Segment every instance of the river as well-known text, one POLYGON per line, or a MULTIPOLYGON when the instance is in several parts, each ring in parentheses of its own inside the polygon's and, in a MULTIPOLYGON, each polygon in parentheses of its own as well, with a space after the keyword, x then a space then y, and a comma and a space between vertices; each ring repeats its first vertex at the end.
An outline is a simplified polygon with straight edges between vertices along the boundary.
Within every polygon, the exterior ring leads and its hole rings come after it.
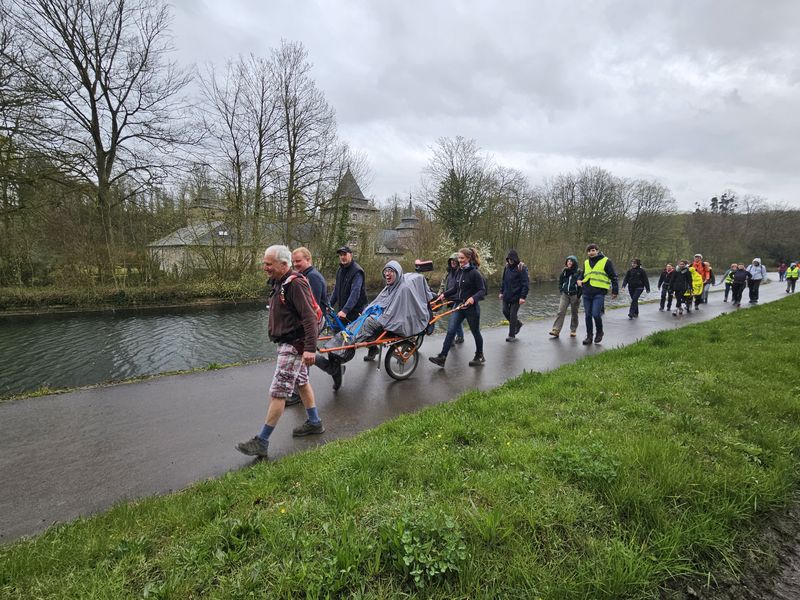
MULTIPOLYGON (((264 305, 231 308, 153 309, 112 313, 64 314, 0 318, 0 397, 46 388, 54 389, 82 386, 174 371, 204 368, 208 366, 272 358, 275 346, 268 339, 266 313, 264 305)), ((518 312, 522 320, 554 315, 559 302, 557 285, 553 283, 532 284, 528 301, 518 312)), ((503 318, 495 287, 481 304, 481 324, 487 326, 500 323, 503 318)), ((625 292, 612 304, 626 304, 629 296, 625 292)), ((655 280, 651 279, 651 287, 655 291, 655 280)))

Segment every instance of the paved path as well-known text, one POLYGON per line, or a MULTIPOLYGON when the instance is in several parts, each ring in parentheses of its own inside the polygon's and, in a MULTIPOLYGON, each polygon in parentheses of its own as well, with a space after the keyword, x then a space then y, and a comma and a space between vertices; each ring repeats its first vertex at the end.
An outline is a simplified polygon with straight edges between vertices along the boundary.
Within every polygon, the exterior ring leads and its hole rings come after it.
MULTIPOLYGON (((266 410, 266 393, 275 363, 263 363, 195 374, 162 377, 143 382, 109 386, 0 404, 0 543, 40 532, 53 524, 100 512, 119 502, 174 491, 253 463, 234 449, 235 444, 259 432, 266 410)), ((547 336, 553 319, 525 323, 517 343, 505 343, 506 328, 484 329, 486 366, 475 368, 467 366, 475 347, 468 331, 466 343, 453 348, 444 371, 426 361, 439 351, 443 336, 428 337, 421 351, 422 361, 411 379, 398 383, 362 359, 363 350, 349 363, 342 388, 334 394, 329 376, 312 368, 312 379, 326 434, 293 440, 290 430, 306 418, 301 406, 289 407, 270 441, 271 458, 276 458, 339 438, 350 437, 396 416, 452 399, 469 389, 490 389, 527 370, 546 371, 607 348, 629 344, 651 333, 709 319, 733 308, 722 302, 721 294, 715 293, 699 313, 675 318, 651 304, 642 305, 640 319, 628 320, 624 309, 607 311, 603 345, 582 347, 583 314, 578 339, 563 335, 554 341, 547 336)), ((777 283, 761 288, 762 302, 785 297, 784 286, 777 283)))

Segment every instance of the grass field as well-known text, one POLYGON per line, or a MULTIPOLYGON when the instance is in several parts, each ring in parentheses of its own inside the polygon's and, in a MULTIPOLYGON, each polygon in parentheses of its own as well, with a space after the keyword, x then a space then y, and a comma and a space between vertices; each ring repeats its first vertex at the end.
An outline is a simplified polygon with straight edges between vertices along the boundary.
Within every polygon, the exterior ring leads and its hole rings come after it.
POLYGON ((676 330, 658 333, 637 344, 593 356, 546 374, 528 373, 493 391, 469 393, 453 402, 397 419, 369 432, 272 463, 264 462, 170 496, 121 505, 97 517, 53 528, 36 538, 0 548, 0 598, 398 598, 651 598, 683 575, 715 576, 733 570, 762 518, 790 503, 800 477, 800 385, 797 372, 800 297, 793 297, 676 330))

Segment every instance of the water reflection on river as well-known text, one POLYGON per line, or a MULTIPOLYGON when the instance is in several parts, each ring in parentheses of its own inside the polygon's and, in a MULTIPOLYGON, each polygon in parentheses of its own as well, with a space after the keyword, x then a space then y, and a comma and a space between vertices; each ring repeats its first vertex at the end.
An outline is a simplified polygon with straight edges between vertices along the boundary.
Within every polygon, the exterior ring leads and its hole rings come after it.
MULTIPOLYGON (((43 386, 54 388, 72 387, 159 373, 205 367, 211 364, 222 364, 274 357, 274 345, 268 339, 266 313, 263 305, 233 308, 195 309, 175 309, 118 314, 60 315, 0 319, 0 396, 37 389, 43 386)), ((519 311, 523 320, 555 314, 558 304, 557 286, 551 283, 533 285, 529 300, 519 311)), ((495 288, 481 305, 481 325, 498 324, 503 318, 495 288)), ((626 293, 617 302, 628 300, 626 293)))

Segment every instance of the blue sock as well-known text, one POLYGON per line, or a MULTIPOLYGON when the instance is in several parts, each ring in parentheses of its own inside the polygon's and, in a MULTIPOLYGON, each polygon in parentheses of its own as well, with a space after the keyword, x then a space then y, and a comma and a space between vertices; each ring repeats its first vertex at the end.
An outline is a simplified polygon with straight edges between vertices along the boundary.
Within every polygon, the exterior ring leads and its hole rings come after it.
POLYGON ((258 436, 261 441, 266 442, 268 441, 271 434, 274 429, 274 426, 270 426, 265 424, 261 432, 258 436))
POLYGON ((316 406, 311 408, 307 408, 306 410, 309 422, 313 424, 316 424, 320 422, 320 419, 318 415, 316 406))

